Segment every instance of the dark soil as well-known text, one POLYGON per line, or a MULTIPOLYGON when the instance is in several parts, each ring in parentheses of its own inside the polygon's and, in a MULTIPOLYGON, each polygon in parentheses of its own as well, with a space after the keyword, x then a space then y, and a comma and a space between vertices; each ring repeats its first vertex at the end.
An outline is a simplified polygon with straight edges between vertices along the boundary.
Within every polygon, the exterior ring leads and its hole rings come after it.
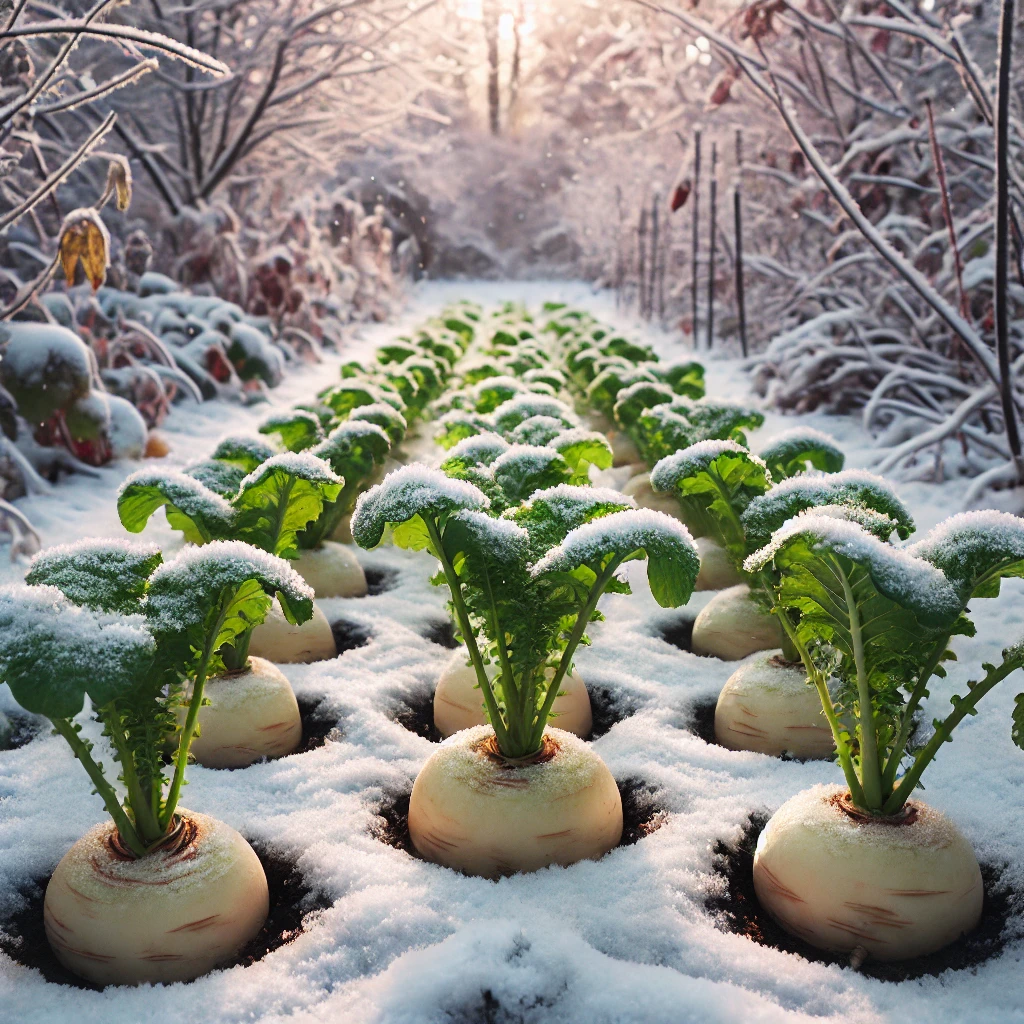
MULTIPOLYGON (((633 701, 604 687, 589 687, 593 720, 593 727, 587 739, 594 740, 604 735, 617 723, 636 713, 637 707, 633 701)), ((391 718, 410 731, 433 742, 440 742, 442 738, 434 723, 433 693, 400 698, 393 706, 391 718)), ((557 718, 550 723, 557 727, 557 718)))
POLYGON ((674 619, 661 623, 656 634, 664 641, 681 650, 689 652, 691 651, 693 629, 696 616, 684 615, 674 619))
POLYGON ((394 589, 397 585, 399 577, 398 569, 366 567, 364 572, 368 588, 368 596, 376 596, 394 589))
POLYGON ((372 630, 367 626, 345 619, 337 619, 330 624, 338 655, 368 645, 373 636, 372 630))
MULTIPOLYGON (((753 886, 753 856, 757 839, 767 822, 768 815, 754 812, 750 817, 736 846, 719 840, 714 849, 714 869, 727 883, 727 893, 706 896, 705 907, 714 914, 723 930, 743 935, 764 946, 794 954, 813 962, 850 966, 850 955, 820 951, 786 932, 760 907, 753 886)), ((860 973, 884 982, 903 982, 927 976, 938 976, 946 971, 971 969, 999 954, 1004 946, 1003 933, 1007 920, 1024 907, 1024 894, 1015 893, 1000 885, 1001 867, 982 865, 984 896, 982 919, 977 929, 936 953, 908 961, 893 963, 868 960, 858 966, 860 973)))
MULTIPOLYGON (((325 909, 331 905, 330 899, 307 883, 291 858, 254 841, 253 847, 266 873, 270 898, 270 914, 262 930, 235 958, 223 966, 250 965, 292 941, 304 931, 304 921, 310 913, 325 909)), ((47 982, 97 991, 99 987, 76 977, 57 961, 46 939, 43 923, 43 900, 49 877, 42 877, 27 884, 21 892, 26 901, 22 909, 0 923, 0 948, 17 963, 39 971, 47 982)))
MULTIPOLYGON (((623 808, 623 834, 618 846, 630 846, 659 829, 667 818, 667 813, 657 802, 655 791, 641 779, 629 778, 617 782, 623 808)), ((408 826, 410 793, 386 798, 378 810, 376 820, 371 826, 371 835, 383 843, 405 852, 414 857, 419 857, 413 847, 408 826)))
POLYGON ((450 620, 437 620, 426 627, 423 634, 424 638, 447 649, 453 650, 460 646, 455 636, 454 626, 450 620))
POLYGON ((11 723, 12 731, 6 744, 0 743, 0 750, 10 750, 17 749, 26 745, 45 730, 46 726, 44 721, 33 716, 16 712, 7 712, 6 716, 11 723))
POLYGON ((328 709, 326 704, 321 698, 297 697, 302 725, 302 742, 292 756, 323 747, 334 732, 337 737, 338 723, 335 714, 328 709))
POLYGON ((714 722, 717 699, 699 700, 689 707, 688 712, 689 719, 688 730, 707 743, 713 745, 717 743, 715 735, 714 722))

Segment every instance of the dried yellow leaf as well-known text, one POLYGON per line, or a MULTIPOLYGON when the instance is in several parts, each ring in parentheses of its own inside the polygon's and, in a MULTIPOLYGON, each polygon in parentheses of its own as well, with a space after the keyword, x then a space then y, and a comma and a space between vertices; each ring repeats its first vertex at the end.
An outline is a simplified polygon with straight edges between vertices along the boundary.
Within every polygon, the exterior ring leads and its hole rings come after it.
POLYGON ((132 177, 129 163, 124 157, 114 156, 109 163, 105 192, 108 196, 112 191, 116 196, 116 203, 118 210, 123 212, 128 209, 132 196, 132 177))
POLYGON ((90 207, 69 212, 62 227, 59 246, 59 256, 68 284, 73 285, 79 260, 94 291, 102 285, 106 276, 106 269, 109 264, 110 242, 108 231, 96 211, 90 207))

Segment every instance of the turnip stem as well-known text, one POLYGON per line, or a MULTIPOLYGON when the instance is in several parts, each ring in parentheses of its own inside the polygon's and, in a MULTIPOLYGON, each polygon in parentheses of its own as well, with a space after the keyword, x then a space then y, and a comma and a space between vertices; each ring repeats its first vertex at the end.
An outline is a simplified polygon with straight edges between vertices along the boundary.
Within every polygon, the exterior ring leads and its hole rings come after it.
POLYGON ((451 593, 456 615, 483 695, 488 717, 495 732, 499 747, 507 756, 523 756, 516 753, 509 753, 512 749, 511 739, 503 721, 478 648, 469 615, 462 594, 460 581, 444 550, 443 543, 437 522, 425 515, 423 519, 430 537, 434 555, 440 562, 451 593))
MULTIPOLYGON (((840 765, 849 788, 853 802, 858 806, 864 806, 864 794, 854 766, 849 745, 844 735, 845 730, 837 715, 824 677, 816 667, 805 646, 801 643, 789 618, 781 610, 779 616, 783 629, 791 644, 796 648, 807 673, 808 679, 816 688, 826 718, 832 732, 840 765)), ((762 574, 761 579, 762 585, 773 601, 777 599, 775 589, 770 580, 762 574)))
POLYGON ((616 570, 621 565, 622 559, 613 557, 595 581, 584 606, 578 613, 571 634, 548 689, 533 731, 534 749, 539 749, 550 714, 562 682, 572 661, 573 656, 600 598, 616 570))
POLYGON ((866 670, 863 634, 855 597, 850 582, 840 566, 835 565, 835 571, 842 584, 849 620, 849 625, 857 676, 858 710, 861 781, 866 805, 864 809, 877 814, 882 808, 882 783, 876 736, 871 689, 866 670))
POLYGON ((936 724, 935 732, 927 745, 916 757, 913 764, 882 808, 882 813, 889 815, 896 814, 911 796, 928 764, 933 760, 943 743, 950 739, 954 729, 969 714, 974 714, 979 701, 1000 682, 1018 668, 1019 664, 1011 660, 1007 660, 997 667, 987 666, 988 672, 983 680, 970 686, 969 692, 965 697, 954 699, 954 710, 944 719, 936 724))
POLYGON ((127 790, 127 799, 133 815, 135 828, 145 843, 155 842, 162 837, 163 832, 141 786, 136 770, 134 759, 121 723, 119 714, 115 708, 109 707, 100 713, 112 741, 117 751, 122 770, 123 781, 127 790))
POLYGON ((114 822, 122 839, 137 857, 144 857, 147 851, 136 830, 123 808, 113 788, 107 781, 100 766, 91 756, 89 745, 79 734, 68 719, 49 719, 56 730, 65 738, 76 757, 82 764, 92 781, 97 792, 114 822))

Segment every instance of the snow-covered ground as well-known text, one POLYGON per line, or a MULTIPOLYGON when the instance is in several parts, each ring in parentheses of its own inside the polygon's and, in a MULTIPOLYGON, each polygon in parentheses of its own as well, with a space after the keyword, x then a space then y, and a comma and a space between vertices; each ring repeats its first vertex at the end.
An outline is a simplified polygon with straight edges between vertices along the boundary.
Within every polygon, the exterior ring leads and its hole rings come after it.
MULTIPOLYGON (((217 972, 188 985, 92 992, 53 985, 0 954, 0 1021, 21 1024, 183 1022, 390 1024, 722 1022, 1024 1021, 1024 929, 1016 917, 1001 955, 976 968, 894 985, 769 949, 720 929, 705 907, 716 840, 735 838, 753 810, 772 811, 803 787, 840 780, 839 768, 827 762, 796 763, 708 745, 687 729, 693 702, 714 699, 734 666, 684 653, 660 639, 658 623, 670 618, 650 597, 641 564, 631 563, 634 596, 607 596, 601 605, 608 619, 591 630, 594 643, 577 658, 582 677, 637 710, 594 743, 617 779, 643 779, 669 816, 658 831, 601 859, 491 882, 427 864, 370 836, 377 809, 386 798, 406 794, 433 746, 392 719, 401 700, 427 695, 450 653, 420 635, 443 617, 443 595, 426 582, 433 563, 427 556, 384 549, 360 555, 366 564, 400 570, 393 590, 363 599, 322 601, 329 619, 344 617, 372 630, 370 643, 323 664, 283 667, 300 696, 324 697, 337 717, 340 737, 315 750, 232 773, 192 767, 185 802, 290 855, 330 904, 295 941, 250 967, 217 972)), ((984 701, 979 715, 963 724, 927 774, 927 800, 956 819, 986 864, 1005 865, 1004 881, 1024 893, 1024 756, 1009 740, 1012 700, 1024 682, 1011 679, 984 701)), ((62 739, 42 735, 19 750, 0 753, 0 917, 11 910, 18 885, 49 872, 68 846, 104 813, 62 739)), ((92 535, 123 535, 113 503, 117 484, 134 466, 120 464, 20 503, 49 544, 92 535)), ((1009 580, 1000 599, 975 603, 978 637, 959 641, 960 662, 932 690, 929 718, 945 711, 950 693, 1024 632, 1024 584, 1009 580)), ((585 304, 599 316, 615 320, 613 303, 580 285, 429 285, 414 292, 405 321, 414 323, 448 300, 465 295, 485 303, 521 298, 534 304, 555 297, 585 304)), ((209 404, 176 409, 164 429, 176 467, 207 454, 222 434, 252 428, 269 410, 209 404)), ((898 487, 924 529, 959 510, 965 485, 955 480, 940 486, 918 483, 898 487)), ((854 421, 813 414, 799 419, 836 435, 854 467, 871 464, 870 442, 854 421)), ((334 356, 318 368, 295 372, 272 396, 273 407, 289 406, 336 377, 334 356)), ((734 361, 706 359, 709 397, 750 401, 748 381, 734 361)), ((402 323, 369 327, 343 356, 356 358, 402 330, 402 323)), ((754 442, 796 422, 770 412, 754 442)), ((648 330, 647 339, 667 355, 671 339, 648 330)), ((171 532, 155 522, 146 535, 164 541, 171 532)), ((0 580, 19 576, 21 568, 2 565, 0 580)))

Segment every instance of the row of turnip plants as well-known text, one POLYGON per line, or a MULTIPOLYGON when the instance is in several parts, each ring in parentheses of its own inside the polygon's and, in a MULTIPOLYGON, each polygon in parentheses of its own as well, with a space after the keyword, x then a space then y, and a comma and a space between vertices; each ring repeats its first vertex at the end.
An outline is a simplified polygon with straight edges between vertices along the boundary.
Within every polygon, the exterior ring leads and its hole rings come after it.
MULTIPOLYGON (((592 703, 573 662, 604 593, 630 593, 620 567, 644 559, 651 593, 662 608, 683 607, 696 589, 718 591, 693 623, 692 651, 741 663, 717 701, 714 733, 722 745, 770 754, 835 758, 844 782, 799 794, 776 813, 758 841, 752 879, 761 905, 787 930, 813 946, 900 960, 936 950, 975 926, 981 913, 982 879, 972 848, 949 820, 914 797, 924 769, 983 695, 1024 663, 1024 647, 1010 647, 924 736, 918 712, 957 635, 972 634, 968 601, 997 596, 1001 577, 1024 574, 1024 529, 1014 517, 990 511, 955 517, 912 546, 913 518, 884 479, 843 469, 844 455, 825 434, 798 428, 751 452, 744 434, 764 422, 758 411, 705 399, 703 368, 694 362, 668 363, 580 311, 551 305, 535 316, 512 304, 490 314, 463 302, 414 334, 378 349, 376 365, 345 364, 341 380, 301 408, 265 421, 258 436, 227 437, 207 459, 178 474, 143 470, 124 482, 117 507, 126 530, 138 533, 161 506, 186 545, 168 561, 150 544, 87 541, 40 554, 22 586, 0 594, 0 672, 21 705, 52 720, 89 773, 110 814, 63 858, 46 891, 45 929, 58 960, 98 984, 187 979, 229 959, 267 917, 267 885, 258 860, 237 832, 178 803, 189 758, 212 767, 241 767, 295 750, 302 735, 296 699, 277 664, 335 657, 331 628, 313 599, 366 593, 366 580, 348 542, 370 549, 384 542, 434 555, 460 646, 436 685, 433 723, 446 738, 416 776, 407 819, 412 845, 421 858, 489 878, 602 856, 621 841, 624 812, 615 779, 590 745, 592 703), (121 767, 119 788, 108 780, 74 722, 87 696, 121 767)), ((1012 729, 1021 743, 1024 711, 1012 729)))

